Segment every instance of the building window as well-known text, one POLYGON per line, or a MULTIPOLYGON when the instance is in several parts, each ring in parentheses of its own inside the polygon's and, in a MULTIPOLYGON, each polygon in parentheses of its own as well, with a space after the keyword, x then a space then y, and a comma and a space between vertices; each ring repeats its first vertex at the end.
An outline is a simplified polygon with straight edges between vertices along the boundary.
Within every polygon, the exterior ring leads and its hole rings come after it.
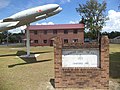
POLYGON ((47 30, 46 31, 45 29, 44 34, 47 34, 47 30))
POLYGON ((38 43, 38 40, 34 40, 34 43, 38 43))
POLYGON ((48 40, 43 40, 43 44, 44 42, 46 45, 47 41, 48 40))
POLYGON ((53 30, 53 34, 57 34, 57 30, 53 30))
POLYGON ((64 30, 64 34, 68 34, 68 30, 64 30))
POLYGON ((73 42, 78 42, 78 39, 73 39, 73 42))
POLYGON ((77 34, 78 32, 78 30, 73 30, 73 34, 77 34))
POLYGON ((36 31, 34 31, 34 34, 37 35, 39 33, 36 31))
POLYGON ((64 43, 68 43, 68 39, 64 39, 64 43))

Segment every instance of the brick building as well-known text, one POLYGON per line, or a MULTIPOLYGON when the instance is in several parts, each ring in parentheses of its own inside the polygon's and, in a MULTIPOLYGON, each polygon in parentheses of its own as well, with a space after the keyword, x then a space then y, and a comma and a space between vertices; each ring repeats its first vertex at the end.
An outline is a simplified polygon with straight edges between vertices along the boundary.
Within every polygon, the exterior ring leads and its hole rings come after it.
POLYGON ((57 37, 61 37, 64 44, 65 43, 78 42, 83 43, 84 41, 84 24, 57 24, 59 25, 55 24, 57 25, 32 25, 27 28, 27 30, 30 30, 30 34, 31 46, 52 46, 53 44, 53 38, 57 36, 57 37))

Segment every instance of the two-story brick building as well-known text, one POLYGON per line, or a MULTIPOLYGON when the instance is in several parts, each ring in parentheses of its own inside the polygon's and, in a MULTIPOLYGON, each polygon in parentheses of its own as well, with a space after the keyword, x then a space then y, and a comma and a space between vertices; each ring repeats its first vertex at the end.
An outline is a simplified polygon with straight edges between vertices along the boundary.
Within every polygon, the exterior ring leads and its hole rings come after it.
POLYGON ((62 38, 64 44, 65 43, 78 42, 83 43, 84 41, 84 24, 58 24, 54 25, 33 25, 29 26, 26 30, 30 30, 30 34, 31 46, 49 46, 53 45, 53 38, 57 36, 62 38))

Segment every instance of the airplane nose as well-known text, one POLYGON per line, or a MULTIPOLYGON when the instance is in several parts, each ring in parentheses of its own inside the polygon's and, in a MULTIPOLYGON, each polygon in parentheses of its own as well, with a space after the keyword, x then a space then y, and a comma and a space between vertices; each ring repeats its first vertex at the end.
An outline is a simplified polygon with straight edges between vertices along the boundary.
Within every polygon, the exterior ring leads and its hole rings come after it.
MULTIPOLYGON (((48 13, 52 12, 56 10, 60 7, 58 4, 48 4, 43 6, 41 7, 41 6, 37 9, 39 9, 40 7, 40 13, 42 10, 42 13, 48 13)), ((39 11, 39 10, 38 10, 38 11, 39 11)))
POLYGON ((58 13, 62 11, 62 8, 60 7, 56 10, 54 11, 58 13))
POLYGON ((58 8, 60 6, 58 4, 54 4, 54 7, 58 8))
POLYGON ((49 4, 49 7, 52 8, 56 9, 60 7, 59 6, 58 4, 49 4))
POLYGON ((57 9, 60 11, 62 11, 62 8, 60 7, 57 9))
POLYGON ((55 10, 59 8, 59 5, 57 4, 49 4, 45 5, 43 12, 44 11, 47 13, 53 12, 55 10))
POLYGON ((56 14, 62 11, 62 8, 60 7, 58 8, 54 11, 52 13, 56 14))

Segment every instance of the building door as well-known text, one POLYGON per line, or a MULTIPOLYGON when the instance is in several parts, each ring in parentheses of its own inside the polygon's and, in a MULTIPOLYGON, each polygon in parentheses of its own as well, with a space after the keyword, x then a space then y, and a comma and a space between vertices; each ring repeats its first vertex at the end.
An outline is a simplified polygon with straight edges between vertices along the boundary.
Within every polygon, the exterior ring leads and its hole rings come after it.
POLYGON ((55 40, 50 40, 50 46, 53 46, 53 41, 55 40))

